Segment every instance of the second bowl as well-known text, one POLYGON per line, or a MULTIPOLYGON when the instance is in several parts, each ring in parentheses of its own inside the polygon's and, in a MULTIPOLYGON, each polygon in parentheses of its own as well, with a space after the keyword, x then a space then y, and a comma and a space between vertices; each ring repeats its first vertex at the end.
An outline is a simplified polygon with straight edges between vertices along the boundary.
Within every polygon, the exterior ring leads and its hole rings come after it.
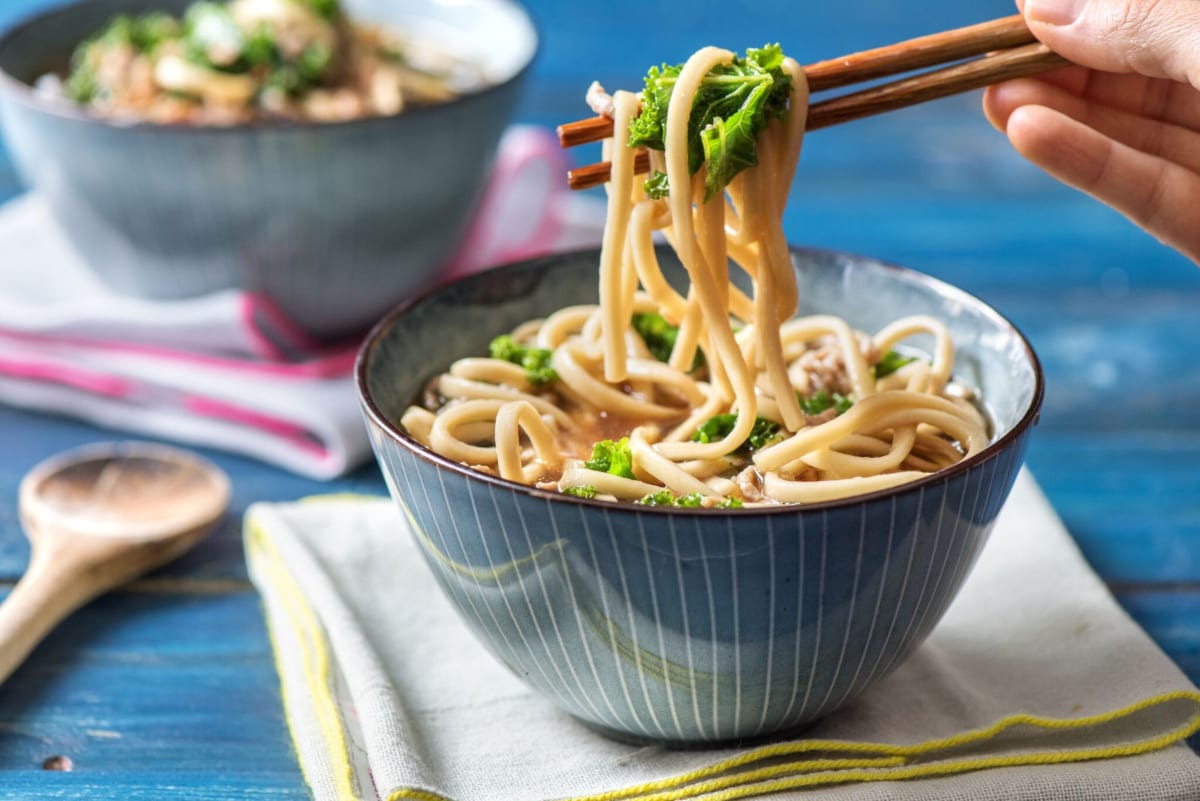
POLYGON ((344 4, 347 15, 438 44, 481 66, 488 85, 452 101, 391 116, 336 123, 251 123, 224 128, 122 123, 91 116, 67 101, 45 96, 31 88, 39 77, 64 67, 74 47, 116 15, 154 9, 180 13, 187 0, 87 0, 33 17, 0 37, 0 121, 20 174, 47 202, 68 238, 101 279, 120 292, 152 298, 189 298, 232 287, 269 296, 299 327, 326 339, 365 328, 398 300, 425 285, 458 244, 481 191, 498 142, 537 47, 537 33, 525 10, 509 0, 350 0, 344 4))

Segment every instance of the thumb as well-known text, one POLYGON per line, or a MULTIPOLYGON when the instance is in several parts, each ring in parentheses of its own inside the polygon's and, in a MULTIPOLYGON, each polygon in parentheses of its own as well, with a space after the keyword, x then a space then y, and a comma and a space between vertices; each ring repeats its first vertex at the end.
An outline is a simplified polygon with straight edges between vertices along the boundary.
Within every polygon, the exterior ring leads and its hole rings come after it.
POLYGON ((1195 0, 1025 0, 1023 10, 1027 24, 1036 37, 1062 56, 1080 65, 1110 72, 1135 72, 1152 78, 1167 78, 1191 84, 1200 90, 1200 3, 1195 0))

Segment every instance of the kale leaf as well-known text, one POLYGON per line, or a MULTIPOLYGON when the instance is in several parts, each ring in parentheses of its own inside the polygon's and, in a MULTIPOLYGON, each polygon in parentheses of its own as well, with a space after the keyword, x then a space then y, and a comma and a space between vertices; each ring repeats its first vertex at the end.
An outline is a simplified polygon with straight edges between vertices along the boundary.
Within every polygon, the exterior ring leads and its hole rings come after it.
POLYGON ((639 500, 635 501, 635 504, 651 506, 669 506, 679 508, 703 508, 704 495, 697 492, 675 497, 668 488, 659 491, 645 496, 639 500))
POLYGON ((679 328, 670 324, 662 315, 655 313, 635 313, 632 317, 632 326, 645 343, 653 356, 659 361, 668 363, 679 333, 679 328))
POLYGON ((140 15, 119 14, 90 41, 111 45, 129 45, 140 53, 149 52, 165 40, 179 35, 179 22, 168 14, 161 12, 148 12, 140 15))
MULTIPOLYGON (((756 139, 772 118, 782 118, 786 113, 792 78, 782 70, 784 56, 778 44, 747 50, 745 57, 735 57, 731 63, 714 67, 702 81, 694 101, 688 131, 689 174, 694 174, 704 165, 707 169, 705 201, 711 200, 742 170, 757 164, 756 139)), ((667 113, 671 93, 683 66, 664 66, 649 69, 641 97, 642 111, 631 125, 629 146, 665 150, 667 113)), ((666 195, 666 180, 655 175, 647 183, 647 191, 658 197, 666 195)))
POLYGON ((328 20, 332 20, 340 14, 340 0, 304 0, 304 3, 320 16, 328 20))
MULTIPOLYGON (((650 506, 666 506, 680 508, 700 509, 705 508, 704 503, 705 495, 695 492, 680 496, 674 496, 669 489, 663 489, 657 492, 647 495, 635 502, 635 504, 650 506)), ((712 506, 706 508, 719 509, 743 508, 743 502, 737 498, 729 497, 712 506)))
POLYGON ((808 397, 797 396, 802 411, 807 415, 816 416, 832 408, 836 410, 836 415, 841 415, 851 408, 854 402, 851 397, 836 392, 831 395, 822 388, 808 397))
POLYGON ((586 499, 592 499, 596 497, 597 492, 594 486, 588 485, 566 487, 561 490, 563 494, 586 499))
POLYGON ((520 344, 510 335, 501 335, 491 341, 489 351, 491 358, 507 361, 521 366, 525 369, 527 379, 533 386, 541 386, 559 379, 557 373, 551 365, 552 351, 544 349, 532 348, 520 344))
POLYGON ((617 441, 603 440, 594 444, 591 458, 585 462, 585 468, 631 479, 635 478, 632 468, 632 456, 627 436, 617 441))
POLYGON ((77 46, 71 57, 71 71, 64 82, 64 95, 78 103, 90 103, 103 89, 95 69, 105 49, 112 47, 128 47, 140 54, 151 53, 165 40, 177 37, 180 32, 179 22, 168 14, 160 12, 149 12, 139 15, 120 14, 115 17, 100 31, 77 46))
MULTIPOLYGON (((703 423, 692 436, 691 441, 705 443, 719 441, 729 435, 736 426, 737 414, 728 413, 714 416, 703 423)), ((748 452, 758 450, 776 438, 780 428, 780 424, 760 416, 756 418, 754 425, 747 439, 737 450, 748 452)))
MULTIPOLYGON (((678 337, 679 327, 671 324, 661 315, 656 313, 635 313, 632 317, 632 326, 645 343, 653 356, 659 361, 668 363, 678 337)), ((697 350, 689 372, 693 372, 705 363, 702 351, 697 350)))
POLYGON ((651 177, 644 182, 643 187, 648 197, 652 199, 662 199, 668 197, 669 193, 669 186, 666 172, 655 170, 651 175, 651 177))
POLYGON ((905 356, 894 350, 890 350, 881 356, 874 366, 875 375, 876 379, 882 378, 893 373, 902 367, 917 360, 916 357, 905 356))
POLYGON ((674 506, 675 497, 669 489, 663 489, 655 493, 649 494, 634 502, 639 505, 654 506, 674 506))

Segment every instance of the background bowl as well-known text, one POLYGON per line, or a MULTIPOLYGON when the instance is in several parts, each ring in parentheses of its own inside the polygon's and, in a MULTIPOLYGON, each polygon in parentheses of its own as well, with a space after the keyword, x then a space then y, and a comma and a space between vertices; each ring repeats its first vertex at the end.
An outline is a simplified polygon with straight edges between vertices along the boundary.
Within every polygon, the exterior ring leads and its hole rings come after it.
POLYGON ((231 287, 267 294, 300 326, 322 338, 364 329, 401 298, 422 287, 458 244, 480 193, 497 144, 537 47, 537 34, 527 14, 510 0, 348 0, 344 5, 351 18, 380 23, 444 45, 482 65, 491 85, 450 103, 417 109, 392 117, 327 124, 260 123, 223 128, 121 124, 87 116, 73 104, 38 95, 28 85, 47 72, 64 67, 73 48, 117 13, 160 9, 179 12, 188 0, 92 0, 41 14, 10 30, 0 41, 0 120, 22 178, 44 196, 68 237, 99 276, 118 291, 153 298, 188 298, 231 287))
MULTIPOLYGON (((617 736, 683 743, 723 741, 789 729, 829 713, 890 672, 931 633, 975 561, 1016 476, 1043 396, 1041 369, 1028 343, 1014 327, 982 302, 935 279, 860 257, 813 250, 795 250, 803 313, 830 312, 869 332, 907 314, 930 314, 946 322, 957 346, 955 377, 982 390, 995 430, 990 447, 953 467, 906 486, 835 502, 761 510, 699 511, 630 506, 575 499, 482 475, 431 453, 401 433, 395 421, 432 374, 464 355, 484 353, 490 337, 567 304, 596 302, 598 252, 554 256, 477 275, 451 285, 385 317, 364 343, 357 366, 358 385, 375 452, 389 486, 441 587, 480 640, 522 680, 566 711, 617 736)), ((668 250, 659 256, 677 283, 682 271, 668 250)))

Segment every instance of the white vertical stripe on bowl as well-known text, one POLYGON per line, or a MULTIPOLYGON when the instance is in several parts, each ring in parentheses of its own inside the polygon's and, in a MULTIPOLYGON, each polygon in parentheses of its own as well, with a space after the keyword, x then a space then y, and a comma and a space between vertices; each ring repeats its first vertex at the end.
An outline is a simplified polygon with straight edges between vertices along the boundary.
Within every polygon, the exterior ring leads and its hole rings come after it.
POLYGON ((650 544, 646 535, 643 518, 637 515, 636 522, 649 586, 652 611, 657 638, 658 654, 663 663, 663 689, 674 730, 674 737, 683 740, 686 736, 682 727, 675 701, 675 690, 669 675, 668 653, 659 603, 659 595, 655 581, 653 565, 650 556, 650 544))
MULTIPOLYGON (((899 591, 893 601, 894 608, 891 621, 882 645, 871 670, 864 682, 864 687, 869 685, 876 677, 884 654, 889 653, 889 649, 907 590, 913 561, 916 553, 921 528, 920 523, 921 513, 924 505, 925 487, 920 487, 914 519, 916 523, 913 528, 911 545, 899 591)), ((893 498, 892 519, 895 523, 895 498, 893 498)))
MULTIPOLYGON (((613 551, 613 558, 616 566, 626 613, 632 646, 635 670, 647 711, 651 721, 661 737, 665 739, 668 735, 658 716, 646 682, 648 671, 643 667, 642 658, 643 651, 640 640, 638 626, 627 576, 622 559, 622 554, 625 549, 620 547, 612 522, 612 516, 607 508, 602 512, 613 551)), ((664 687, 669 693, 669 686, 664 687)), ((660 656, 665 660, 666 654, 660 656)))
POLYGON ((858 547, 856 552, 853 582, 849 598, 849 607, 847 611, 842 643, 838 652, 837 661, 824 696, 813 714, 819 717, 826 709, 841 672, 846 652, 851 636, 855 630, 858 589, 861 577, 863 552, 865 547, 866 515, 866 505, 859 507, 860 521, 858 547))
POLYGON ((620 654, 620 648, 616 640, 616 631, 606 589, 607 582, 601 568, 595 548, 595 539, 587 520, 587 516, 580 506, 580 517, 592 564, 592 571, 600 598, 603 622, 608 630, 609 655, 613 663, 613 672, 618 681, 628 715, 627 720, 644 736, 651 737, 651 731, 642 719, 633 703, 620 654))
POLYGON ((696 727, 696 734, 702 739, 709 739, 699 705, 699 689, 696 682, 696 670, 693 652, 693 639, 690 627, 690 619, 687 611, 689 607, 683 571, 683 559, 679 547, 676 526, 677 517, 670 517, 667 522, 670 535, 679 592, 679 599, 691 694, 691 705, 696 727))
MULTIPOLYGON (((575 589, 571 571, 566 559, 566 554, 562 553, 564 579, 566 583, 577 628, 590 670, 595 681, 596 691, 601 695, 611 716, 612 724, 619 731, 622 727, 623 719, 617 710, 600 676, 596 660, 591 648, 580 610, 581 602, 575 589)), ((557 516, 557 509, 566 509, 545 500, 546 506, 556 541, 563 539, 557 516)))

